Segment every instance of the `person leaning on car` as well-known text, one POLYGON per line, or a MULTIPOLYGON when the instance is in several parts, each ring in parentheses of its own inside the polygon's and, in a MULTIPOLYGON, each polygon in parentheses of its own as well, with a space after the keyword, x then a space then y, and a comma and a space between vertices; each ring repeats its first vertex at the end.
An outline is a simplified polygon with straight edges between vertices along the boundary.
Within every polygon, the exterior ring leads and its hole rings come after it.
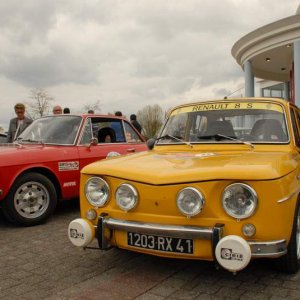
POLYGON ((14 107, 17 117, 10 120, 10 122, 7 137, 7 143, 11 143, 19 136, 22 131, 32 123, 32 119, 29 118, 25 116, 25 105, 22 103, 17 103, 14 107))

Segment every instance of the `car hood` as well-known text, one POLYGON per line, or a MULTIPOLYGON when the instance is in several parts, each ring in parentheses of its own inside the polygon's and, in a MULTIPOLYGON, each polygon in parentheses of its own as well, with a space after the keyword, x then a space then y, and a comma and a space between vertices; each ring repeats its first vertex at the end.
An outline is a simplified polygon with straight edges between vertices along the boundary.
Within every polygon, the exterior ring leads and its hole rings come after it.
POLYGON ((58 160, 64 157, 66 160, 67 155, 62 148, 58 152, 58 147, 52 146, 34 144, 30 145, 6 144, 0 144, 0 167, 17 165, 21 165, 28 162, 33 163, 40 163, 46 161, 58 160))
POLYGON ((105 175, 122 178, 129 180, 158 185, 171 184, 212 180, 272 180, 283 176, 293 171, 297 166, 296 155, 285 152, 238 152, 234 153, 218 152, 171 152, 165 153, 153 151, 148 151, 129 156, 109 159, 91 164, 83 169, 81 173, 105 175))

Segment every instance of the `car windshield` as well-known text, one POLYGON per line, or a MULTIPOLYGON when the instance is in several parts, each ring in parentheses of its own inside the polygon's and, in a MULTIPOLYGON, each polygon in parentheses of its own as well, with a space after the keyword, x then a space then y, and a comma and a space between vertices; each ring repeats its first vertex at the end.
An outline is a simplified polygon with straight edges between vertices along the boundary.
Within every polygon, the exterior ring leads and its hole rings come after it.
POLYGON ((158 140, 157 144, 171 144, 183 142, 196 143, 237 143, 241 142, 260 143, 287 143, 289 140, 284 109, 280 104, 269 102, 248 102, 242 101, 220 102, 201 103, 194 105, 179 108, 172 111, 168 120, 158 140))
POLYGON ((18 138, 16 142, 27 143, 40 143, 51 144, 72 145, 74 144, 82 119, 80 116, 64 115, 59 116, 50 116, 41 118, 36 120, 27 128, 22 133, 18 138))

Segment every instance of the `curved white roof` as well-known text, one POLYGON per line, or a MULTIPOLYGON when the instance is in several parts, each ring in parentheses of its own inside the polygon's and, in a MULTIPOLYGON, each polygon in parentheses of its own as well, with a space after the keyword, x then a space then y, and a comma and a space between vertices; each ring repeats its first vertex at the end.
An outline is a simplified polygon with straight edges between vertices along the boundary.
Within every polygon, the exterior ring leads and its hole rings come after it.
POLYGON ((242 67, 245 61, 250 60, 252 65, 252 70, 255 77, 257 77, 269 80, 282 81, 288 81, 290 78, 290 70, 292 69, 293 57, 293 42, 300 39, 300 19, 299 8, 297 14, 280 20, 264 26, 253 31, 246 35, 236 42, 232 48, 231 53, 236 60, 242 67))

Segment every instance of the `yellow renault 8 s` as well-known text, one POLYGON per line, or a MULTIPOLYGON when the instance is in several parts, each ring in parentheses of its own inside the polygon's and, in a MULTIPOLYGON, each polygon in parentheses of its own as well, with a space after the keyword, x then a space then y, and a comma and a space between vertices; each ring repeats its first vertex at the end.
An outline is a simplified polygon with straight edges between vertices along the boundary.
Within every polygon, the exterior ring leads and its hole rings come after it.
POLYGON ((300 179, 300 109, 283 99, 252 98, 244 98, 202 102, 182 105, 171 110, 158 138, 148 141, 149 150, 132 155, 108 159, 88 165, 81 172, 80 204, 82 217, 71 222, 68 229, 69 238, 74 245, 86 248, 96 237, 100 249, 115 247, 155 255, 173 258, 205 260, 214 261, 224 268, 232 272, 236 272, 246 267, 251 259, 260 258, 273 258, 280 270, 291 273, 295 272, 299 269, 300 247, 300 211, 299 207, 300 179))

